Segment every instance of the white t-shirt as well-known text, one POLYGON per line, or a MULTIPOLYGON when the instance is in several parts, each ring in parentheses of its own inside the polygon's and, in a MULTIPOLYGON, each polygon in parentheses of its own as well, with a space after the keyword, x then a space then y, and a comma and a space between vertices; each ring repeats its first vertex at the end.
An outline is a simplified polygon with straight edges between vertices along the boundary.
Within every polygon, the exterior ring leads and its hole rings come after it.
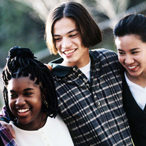
POLYGON ((88 64, 85 66, 81 68, 79 68, 86 76, 90 82, 90 72, 91 60, 90 60, 88 64))
POLYGON ((124 74, 125 76, 125 78, 131 92, 136 102, 142 110, 144 110, 146 103, 146 87, 144 88, 130 81, 126 75, 126 73, 124 74))
POLYGON ((15 131, 16 137, 15 141, 18 146, 73 146, 73 143, 69 132, 67 127, 63 121, 62 120, 60 116, 58 115, 55 119, 53 118, 48 117, 46 123, 43 127, 38 130, 31 131, 25 130, 23 130, 15 126, 12 121, 10 123, 14 129, 15 131))

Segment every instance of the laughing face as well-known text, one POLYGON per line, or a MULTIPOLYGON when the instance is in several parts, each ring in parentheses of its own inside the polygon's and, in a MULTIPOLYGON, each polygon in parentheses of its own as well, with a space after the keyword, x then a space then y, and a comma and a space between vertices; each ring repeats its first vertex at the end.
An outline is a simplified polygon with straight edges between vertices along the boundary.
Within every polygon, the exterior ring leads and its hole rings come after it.
POLYGON ((133 77, 139 78, 144 77, 145 77, 146 71, 146 43, 141 41, 140 37, 136 35, 127 35, 120 37, 116 37, 115 41, 117 48, 118 53, 118 57, 120 62, 125 68, 127 71, 127 75, 132 78, 133 77))
POLYGON ((41 122, 41 118, 43 114, 41 109, 42 105, 42 100, 40 88, 40 85, 37 85, 33 82, 35 81, 30 80, 29 77, 22 77, 18 78, 12 78, 9 82, 7 89, 8 91, 8 95, 9 107, 14 116, 16 117, 17 121, 17 126, 23 129, 27 129, 25 130, 32 129, 38 129, 39 126, 41 122))
POLYGON ((89 52, 88 48, 85 47, 82 43, 81 36, 76 24, 76 22, 72 19, 64 17, 65 18, 63 18, 59 20, 54 24, 53 31, 54 32, 53 36, 56 48, 59 54, 64 60, 65 61, 61 64, 67 66, 72 66, 76 65, 79 68, 84 66, 89 63, 89 52))

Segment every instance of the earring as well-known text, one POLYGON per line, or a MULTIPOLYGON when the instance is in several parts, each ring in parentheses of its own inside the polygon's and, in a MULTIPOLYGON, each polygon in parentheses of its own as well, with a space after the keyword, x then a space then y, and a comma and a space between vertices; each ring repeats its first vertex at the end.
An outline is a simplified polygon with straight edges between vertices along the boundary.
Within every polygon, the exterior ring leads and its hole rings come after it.
POLYGON ((47 101, 45 100, 43 101, 45 106, 48 108, 49 107, 47 101))

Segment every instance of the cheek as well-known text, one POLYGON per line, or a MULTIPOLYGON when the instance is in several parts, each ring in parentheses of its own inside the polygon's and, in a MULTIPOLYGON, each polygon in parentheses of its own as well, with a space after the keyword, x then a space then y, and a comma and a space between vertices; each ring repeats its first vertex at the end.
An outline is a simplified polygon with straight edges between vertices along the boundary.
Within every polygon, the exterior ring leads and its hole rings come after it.
POLYGON ((33 99, 30 101, 29 102, 34 105, 35 105, 39 108, 43 107, 42 106, 42 98, 41 97, 39 98, 33 99))
POLYGON ((120 56, 119 55, 118 59, 121 64, 123 64, 123 62, 124 58, 120 56))
POLYGON ((8 99, 8 105, 12 113, 13 107, 14 109, 15 101, 14 100, 8 99))
POLYGON ((60 42, 56 42, 55 45, 55 46, 57 50, 58 52, 61 44, 60 42))

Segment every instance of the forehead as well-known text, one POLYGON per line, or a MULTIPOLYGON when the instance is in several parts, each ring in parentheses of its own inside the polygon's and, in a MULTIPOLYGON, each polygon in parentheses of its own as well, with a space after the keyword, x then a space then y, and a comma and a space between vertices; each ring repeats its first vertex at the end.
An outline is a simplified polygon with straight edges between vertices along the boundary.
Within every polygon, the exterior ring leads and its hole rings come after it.
POLYGON ((139 36, 135 35, 124 35, 126 36, 117 37, 115 38, 115 42, 117 46, 119 46, 124 45, 122 46, 127 45, 131 46, 143 43, 140 38, 139 36))
POLYGON ((36 82, 31 80, 30 81, 29 77, 21 77, 17 78, 14 78, 10 79, 7 87, 8 89, 19 88, 25 88, 32 87, 30 88, 36 87, 40 87, 34 83, 36 82))
POLYGON ((53 29, 54 35, 62 35, 67 33, 75 29, 77 29, 77 25, 75 20, 70 18, 63 17, 63 18, 59 20, 56 22, 55 23, 53 29))

